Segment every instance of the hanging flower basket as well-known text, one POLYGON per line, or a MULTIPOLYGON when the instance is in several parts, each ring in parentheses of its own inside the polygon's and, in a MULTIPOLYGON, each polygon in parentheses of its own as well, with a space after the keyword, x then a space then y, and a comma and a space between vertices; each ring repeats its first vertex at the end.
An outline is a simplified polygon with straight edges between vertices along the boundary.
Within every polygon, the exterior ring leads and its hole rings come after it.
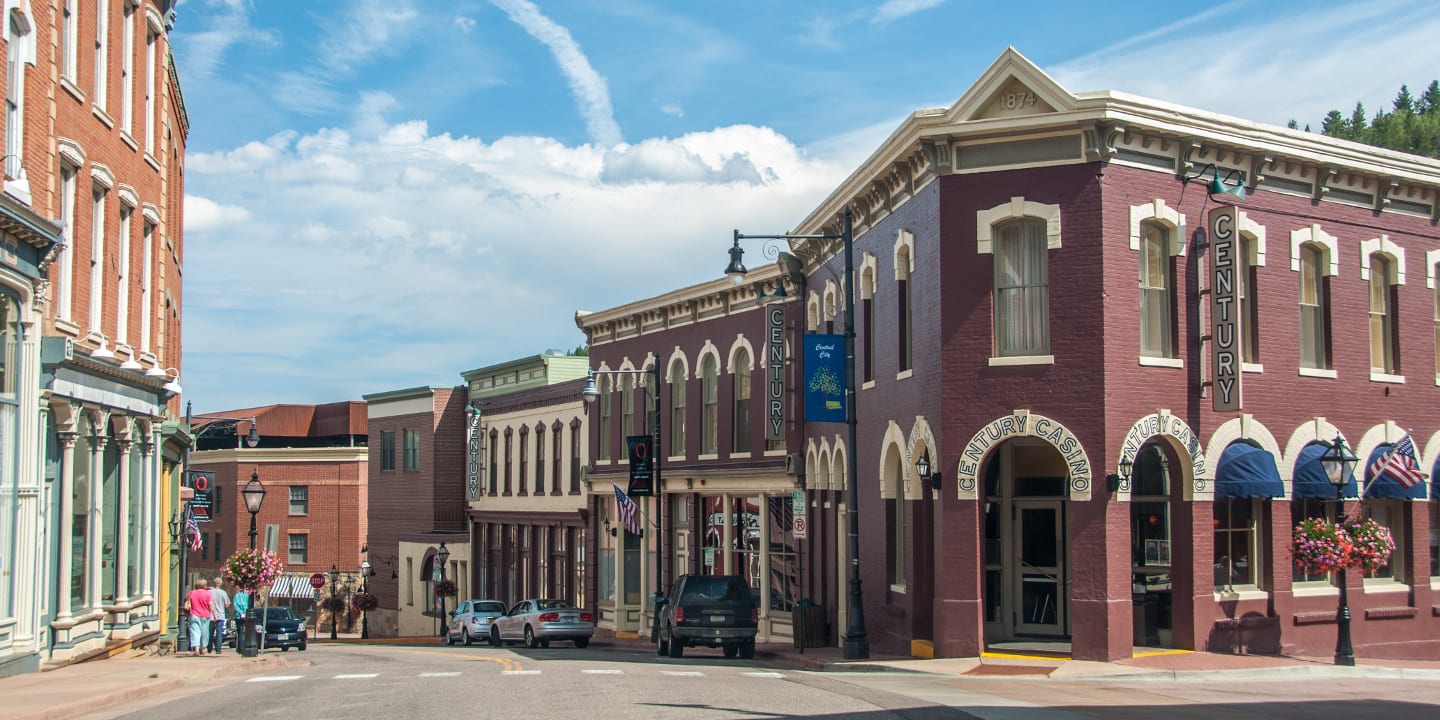
POLYGON ((267 551, 247 548, 236 551, 224 563, 221 574, 226 581, 252 594, 270 586, 282 573, 284 568, 275 554, 267 551))
POLYGON ((378 598, 375 594, 367 592, 361 592, 355 594, 352 599, 352 605, 357 612, 367 612, 372 611, 378 608, 378 598))
POLYGON ((442 598, 454 597, 459 591, 455 582, 447 579, 439 581, 435 586, 435 596, 442 598))
POLYGON ((326 610, 332 613, 338 613, 345 610, 347 604, 344 598, 334 596, 324 598, 321 602, 321 607, 326 610))
POLYGON ((1296 526, 1291 548, 1293 560, 1297 570, 1311 574, 1320 574, 1332 572, 1349 565, 1352 542, 1346 530, 1323 518, 1307 518, 1296 526))
POLYGON ((1345 523, 1344 530, 1351 540, 1350 559, 1349 566, 1366 571, 1373 572, 1386 566, 1395 548, 1395 543, 1391 532, 1384 526, 1371 519, 1361 521, 1351 520, 1345 523))

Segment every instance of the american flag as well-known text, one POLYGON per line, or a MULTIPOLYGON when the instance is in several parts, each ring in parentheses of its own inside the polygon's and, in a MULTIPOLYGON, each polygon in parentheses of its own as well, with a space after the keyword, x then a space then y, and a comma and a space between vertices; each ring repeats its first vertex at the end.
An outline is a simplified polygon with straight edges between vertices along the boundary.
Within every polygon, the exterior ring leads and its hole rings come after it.
POLYGON ((612 483, 616 495, 618 511, 621 519, 629 532, 636 535, 641 535, 641 527, 638 515, 638 505, 622 491, 618 486, 612 483))
POLYGON ((1426 476, 1419 468, 1415 455, 1415 450, 1411 436, 1407 433, 1386 452, 1372 462, 1369 470, 1372 480, 1385 473, 1407 489, 1421 482, 1426 476))
POLYGON ((197 551, 201 549, 202 545, 202 539, 198 524, 194 516, 187 509, 186 516, 186 537, 190 551, 197 551))

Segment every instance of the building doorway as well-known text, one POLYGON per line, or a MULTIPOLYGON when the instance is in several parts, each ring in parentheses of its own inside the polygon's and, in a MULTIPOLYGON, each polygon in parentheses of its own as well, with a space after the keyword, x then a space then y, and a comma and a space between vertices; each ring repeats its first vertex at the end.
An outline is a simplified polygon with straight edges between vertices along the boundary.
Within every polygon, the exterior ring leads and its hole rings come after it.
POLYGON ((1068 619, 1070 578, 1067 516, 1068 474, 1063 457, 1047 442, 1021 438, 1008 441, 994 450, 986 465, 984 513, 984 595, 986 644, 1032 641, 1045 642, 1068 641, 1071 632, 1068 619))

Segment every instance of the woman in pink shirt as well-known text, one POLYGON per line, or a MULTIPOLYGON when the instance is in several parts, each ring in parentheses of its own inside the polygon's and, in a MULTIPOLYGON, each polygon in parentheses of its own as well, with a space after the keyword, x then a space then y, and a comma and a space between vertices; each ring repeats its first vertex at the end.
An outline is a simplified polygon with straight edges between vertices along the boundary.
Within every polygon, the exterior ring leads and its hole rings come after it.
POLYGON ((190 646, 196 655, 203 655, 209 639, 209 628, 213 612, 213 608, 210 591, 206 579, 197 579, 185 602, 185 608, 189 614, 190 646))

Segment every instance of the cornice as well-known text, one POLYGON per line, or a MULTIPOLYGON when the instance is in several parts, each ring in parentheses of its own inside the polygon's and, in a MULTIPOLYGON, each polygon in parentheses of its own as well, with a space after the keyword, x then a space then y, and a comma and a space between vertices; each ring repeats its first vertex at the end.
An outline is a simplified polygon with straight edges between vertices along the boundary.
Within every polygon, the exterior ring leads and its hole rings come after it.
MULTIPOLYGON (((240 464, 311 463, 352 463, 368 461, 368 446, 344 446, 343 447, 226 449, 195 451, 191 452, 191 462, 195 464, 240 464)), ((366 478, 362 475, 355 482, 364 483, 366 478)))

